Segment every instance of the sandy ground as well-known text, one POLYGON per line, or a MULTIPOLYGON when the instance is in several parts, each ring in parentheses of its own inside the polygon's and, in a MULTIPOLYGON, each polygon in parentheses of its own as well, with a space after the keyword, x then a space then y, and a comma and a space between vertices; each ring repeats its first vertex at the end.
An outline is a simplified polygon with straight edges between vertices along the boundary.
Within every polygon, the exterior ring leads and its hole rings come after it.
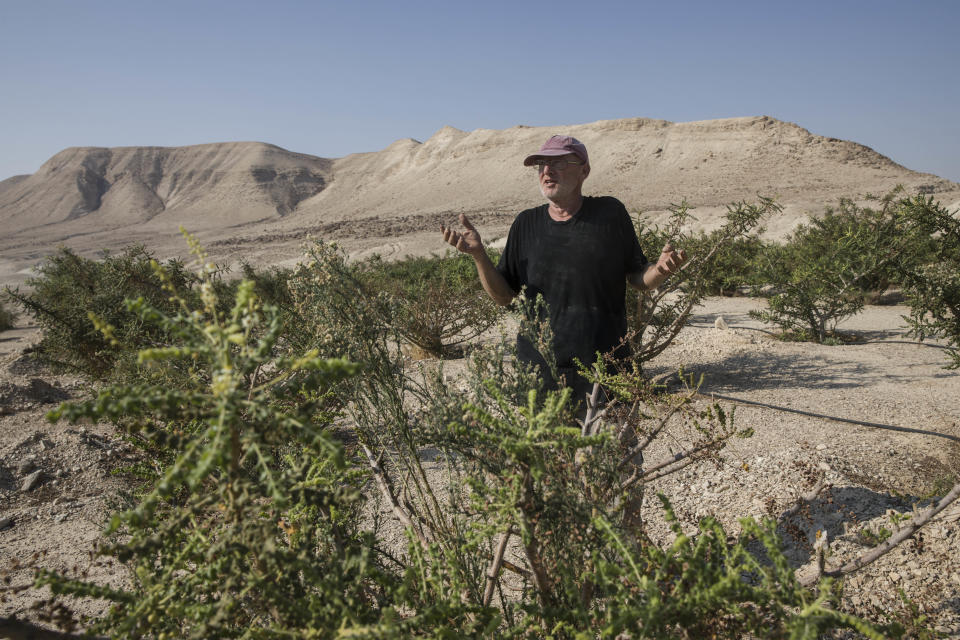
MULTIPOLYGON (((786 409, 960 436, 960 374, 942 369, 947 360, 939 347, 911 342, 903 328, 904 306, 872 306, 840 326, 866 342, 838 347, 776 341, 746 314, 764 302, 747 298, 711 298, 697 312, 675 343, 648 367, 650 374, 666 376, 682 365, 687 373, 704 376, 701 392, 774 405, 776 409, 722 400, 725 406, 736 404, 736 424, 755 429, 753 438, 734 441, 725 452, 722 466, 698 465, 648 486, 647 497, 660 490, 670 498, 688 529, 703 515, 713 514, 734 531, 739 517, 769 515, 776 518, 790 559, 801 572, 811 568, 811 543, 818 529, 827 532, 834 547, 830 564, 843 562, 866 550, 857 531, 890 526, 890 514, 907 513, 942 480, 958 472, 960 445, 933 433, 904 433, 797 414, 786 409), (832 486, 797 516, 785 517, 784 513, 821 473, 832 486), (730 328, 720 330, 713 325, 720 314, 730 328)), ((29 586, 30 573, 16 564, 86 572, 94 579, 117 583, 124 579, 124 569, 90 558, 111 508, 121 505, 126 484, 110 473, 131 456, 107 425, 72 426, 45 422, 44 413, 65 397, 78 397, 86 390, 82 380, 51 375, 22 356, 23 349, 38 337, 37 329, 26 326, 0 335, 0 560, 16 588, 29 586), (42 472, 37 486, 26 490, 23 483, 36 471, 42 472)), ((872 616, 904 610, 897 594, 900 589, 931 617, 928 625, 954 638, 960 635, 960 505, 955 503, 913 539, 847 580, 843 605, 856 613, 872 616)), ((30 615, 29 608, 45 593, 29 588, 4 592, 0 616, 30 615)), ((644 514, 655 538, 669 538, 658 508, 648 499, 644 514)), ((80 603, 80 611, 96 616, 102 603, 80 603)), ((669 438, 660 450, 648 452, 651 462, 668 453, 669 438)))

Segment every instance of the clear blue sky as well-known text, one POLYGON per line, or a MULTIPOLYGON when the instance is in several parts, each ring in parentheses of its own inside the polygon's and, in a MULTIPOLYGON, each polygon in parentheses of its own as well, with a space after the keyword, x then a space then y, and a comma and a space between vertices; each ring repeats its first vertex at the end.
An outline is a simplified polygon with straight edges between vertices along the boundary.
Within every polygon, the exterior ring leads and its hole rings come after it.
POLYGON ((436 1, 349 2, 89 1, 0 0, 0 178, 36 171, 48 157, 68 146, 184 145, 219 141, 256 140, 327 158, 380 149, 400 138, 427 139, 444 124, 463 129, 572 124, 626 117, 653 117, 675 122, 763 114, 799 124, 814 133, 861 142, 908 167, 960 181, 960 1, 846 0, 791 2, 698 2, 436 1))

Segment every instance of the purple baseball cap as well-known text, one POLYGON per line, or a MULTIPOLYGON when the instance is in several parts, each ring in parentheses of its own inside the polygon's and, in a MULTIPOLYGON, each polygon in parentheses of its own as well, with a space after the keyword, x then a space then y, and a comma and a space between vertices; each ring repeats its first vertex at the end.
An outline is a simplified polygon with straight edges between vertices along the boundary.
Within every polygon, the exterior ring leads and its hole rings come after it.
POLYGON ((524 166, 531 166, 536 164, 537 159, 542 157, 561 156, 569 154, 574 154, 584 162, 584 164, 589 164, 587 152, 585 145, 574 137, 555 135, 548 139, 541 147, 537 153, 526 157, 523 162, 524 166))

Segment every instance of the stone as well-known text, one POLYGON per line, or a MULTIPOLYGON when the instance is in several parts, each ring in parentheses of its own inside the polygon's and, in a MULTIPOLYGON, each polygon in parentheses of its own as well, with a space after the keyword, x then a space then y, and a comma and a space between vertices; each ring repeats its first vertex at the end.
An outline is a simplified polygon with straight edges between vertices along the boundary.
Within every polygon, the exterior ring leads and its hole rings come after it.
POLYGON ((20 462, 17 467, 17 471, 19 475, 23 475, 28 473, 33 470, 34 466, 33 460, 29 459, 25 459, 20 462))
POLYGON ((13 518, 9 516, 0 517, 0 530, 2 530, 12 526, 13 524, 13 518))
POLYGON ((36 470, 25 478, 21 486, 21 491, 26 492, 30 491, 40 485, 43 477, 43 473, 42 470, 36 470))
POLYGON ((827 449, 827 445, 825 444, 819 444, 816 446, 816 450, 819 451, 823 451, 827 449))
POLYGON ((715 320, 714 325, 716 329, 721 330, 725 330, 729 328, 727 323, 722 315, 718 315, 715 320))
POLYGON ((57 523, 61 523, 65 521, 68 517, 68 513, 62 513, 54 517, 54 521, 57 523))

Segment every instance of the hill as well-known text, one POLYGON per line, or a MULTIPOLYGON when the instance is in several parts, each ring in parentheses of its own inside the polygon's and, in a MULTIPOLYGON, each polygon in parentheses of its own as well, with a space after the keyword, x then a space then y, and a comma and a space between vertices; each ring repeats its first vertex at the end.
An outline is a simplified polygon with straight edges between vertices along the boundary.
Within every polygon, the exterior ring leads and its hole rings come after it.
POLYGON ((329 159, 291 152, 272 145, 252 142, 209 144, 184 147, 71 148, 58 153, 31 176, 16 176, 0 183, 0 224, 6 231, 0 242, 0 280, 23 279, 18 273, 62 242, 84 253, 141 241, 161 253, 183 254, 179 224, 198 234, 220 260, 270 262, 293 258, 307 232, 338 241, 355 252, 377 252, 388 255, 443 250, 435 235, 437 225, 463 211, 475 217, 487 240, 503 234, 517 211, 543 201, 533 175, 520 161, 554 133, 570 134, 584 141, 591 154, 592 172, 585 185, 585 193, 617 195, 631 211, 657 216, 683 198, 696 208, 699 224, 709 228, 729 202, 768 194, 784 205, 784 214, 766 224, 771 236, 782 236, 801 220, 841 197, 883 193, 898 184, 933 195, 949 206, 960 204, 960 184, 908 169, 861 144, 815 135, 794 124, 762 116, 681 123, 635 118, 561 127, 514 127, 509 129, 464 131, 445 126, 424 143, 404 138, 379 151, 329 159))

